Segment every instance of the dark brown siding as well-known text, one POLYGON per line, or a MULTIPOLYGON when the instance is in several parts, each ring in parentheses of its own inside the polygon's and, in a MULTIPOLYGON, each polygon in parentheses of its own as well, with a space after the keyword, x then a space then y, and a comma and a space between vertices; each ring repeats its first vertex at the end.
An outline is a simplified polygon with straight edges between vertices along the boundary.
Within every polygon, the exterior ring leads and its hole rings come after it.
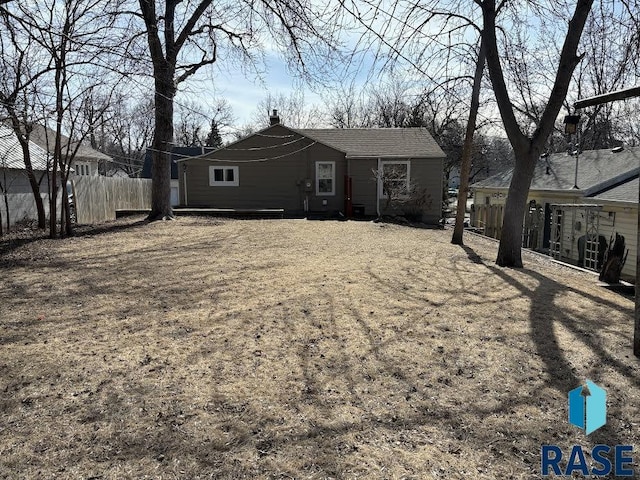
POLYGON ((349 169, 352 180, 352 201, 354 205, 364 205, 365 209, 365 215, 377 215, 376 204, 376 181, 374 177, 374 172, 377 168, 377 159, 349 159, 349 169))
MULTIPOLYGON (((344 189, 345 160, 343 153, 309 139, 280 126, 276 126, 202 158, 185 161, 187 172, 186 205, 194 207, 231 208, 284 208, 287 213, 295 214, 304 212, 304 200, 308 199, 309 210, 333 212, 344 210, 344 189), (335 161, 335 194, 331 196, 316 196, 315 161, 335 161), (209 186, 209 166, 238 166, 239 186, 209 186), (309 180, 312 187, 307 191, 306 184, 309 180), (322 205, 322 199, 327 199, 327 205, 322 205)), ((185 204, 184 168, 179 168, 181 187, 181 204, 185 204)))
POLYGON ((427 204, 424 209, 423 222, 431 224, 437 224, 442 215, 443 175, 443 159, 411 159, 410 173, 411 183, 418 187, 426 190, 427 198, 427 204))
MULTIPOLYGON (((441 217, 442 179, 443 159, 428 159, 412 158, 410 162, 410 180, 413 186, 426 191, 427 199, 427 204, 424 208, 424 215, 423 219, 426 223, 437 224, 441 217)), ((352 178, 353 190, 353 203, 365 205, 365 215, 376 215, 377 186, 373 171, 378 169, 378 159, 349 159, 349 170, 352 178)), ((385 214, 393 212, 384 212, 385 200, 381 198, 380 207, 385 214)), ((395 158, 393 160, 404 160, 395 158)))
MULTIPOLYGON (((310 212, 344 212, 344 177, 347 172, 347 161, 344 153, 303 136, 280 125, 276 125, 234 144, 200 158, 190 159, 179 163, 180 189, 180 204, 195 207, 228 208, 283 208, 288 214, 303 214, 306 199, 310 212), (316 164, 319 160, 335 162, 335 196, 316 195, 316 164), (238 167, 239 186, 209 186, 209 170, 210 166, 238 167), (306 188, 307 180, 311 185, 310 189, 306 188), (186 165, 186 189, 184 170, 186 165), (322 205, 324 199, 328 205, 322 205)), ((411 159, 410 175, 412 183, 426 189, 430 201, 425 210, 424 220, 435 224, 441 217, 442 175, 442 159, 411 159)), ((366 215, 376 215, 377 186, 373 171, 377 168, 378 158, 365 159, 350 159, 348 168, 352 180, 353 190, 352 203, 364 205, 366 215)))

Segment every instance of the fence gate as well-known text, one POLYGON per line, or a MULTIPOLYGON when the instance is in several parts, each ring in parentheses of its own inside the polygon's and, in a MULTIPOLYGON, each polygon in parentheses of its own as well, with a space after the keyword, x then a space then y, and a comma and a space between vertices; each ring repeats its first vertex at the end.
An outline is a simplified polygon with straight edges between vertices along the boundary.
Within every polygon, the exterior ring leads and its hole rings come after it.
POLYGON ((522 247, 536 250, 539 246, 540 233, 544 217, 543 212, 543 208, 534 201, 533 199, 529 204, 528 210, 525 215, 523 226, 522 241, 522 247))

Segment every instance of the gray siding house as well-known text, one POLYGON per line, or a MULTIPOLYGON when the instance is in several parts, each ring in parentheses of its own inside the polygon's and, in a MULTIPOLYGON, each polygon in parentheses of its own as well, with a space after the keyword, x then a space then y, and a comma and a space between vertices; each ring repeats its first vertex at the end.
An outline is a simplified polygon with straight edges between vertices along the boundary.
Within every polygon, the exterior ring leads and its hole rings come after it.
POLYGON ((375 172, 400 171, 399 181, 408 192, 421 192, 423 200, 419 205, 423 221, 436 224, 441 216, 441 207, 444 153, 426 130, 417 128, 391 129, 292 129, 277 123, 265 129, 227 146, 198 157, 179 159, 180 205, 190 207, 245 209, 283 209, 287 215, 304 215, 316 213, 370 216, 386 213, 386 194, 375 172))

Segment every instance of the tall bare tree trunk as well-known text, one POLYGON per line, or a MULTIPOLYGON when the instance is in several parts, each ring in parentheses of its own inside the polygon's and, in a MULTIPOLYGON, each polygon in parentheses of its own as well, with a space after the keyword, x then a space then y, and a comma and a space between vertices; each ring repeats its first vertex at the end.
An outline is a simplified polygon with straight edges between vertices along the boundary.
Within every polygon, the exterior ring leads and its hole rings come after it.
POLYGON ((458 245, 463 245, 464 219, 465 217, 469 186, 469 180, 472 163, 472 155, 473 139, 476 126, 477 115, 479 107, 480 90, 486 56, 485 55, 484 41, 481 39, 475 71, 472 90, 472 96, 462 155, 462 160, 460 174, 460 184, 458 189, 456 219, 452 239, 452 243, 458 245))
MULTIPOLYGON (((38 229, 46 229, 46 217, 43 200, 40 191, 40 186, 34 174, 30 158, 30 153, 24 153, 25 167, 26 172, 33 195, 36 206, 38 222, 38 229)), ((28 151, 28 143, 26 149, 28 151)), ((23 146, 23 153, 25 150, 23 146)))
POLYGON ((566 96, 573 72, 582 57, 577 54, 577 50, 584 26, 594 0, 578 0, 564 40, 553 86, 550 92, 546 105, 536 129, 531 137, 524 134, 518 123, 505 79, 502 66, 503 56, 498 48, 496 18, 498 10, 504 5, 503 1, 498 8, 495 0, 478 1, 482 8, 484 25, 482 33, 487 55, 487 65, 496 100, 507 136, 514 150, 515 158, 515 167, 505 206, 505 212, 499 249, 496 263, 501 266, 512 267, 522 267, 521 248, 521 235, 527 198, 535 167, 542 149, 547 141, 566 96))
POLYGON ((30 127, 23 130, 13 104, 7 104, 6 107, 11 120, 11 124, 21 148, 25 165, 25 169, 30 186, 33 194, 37 212, 38 222, 38 229, 46 229, 46 217, 43 200, 40 193, 40 185, 35 176, 32 165, 29 147, 29 137, 31 129, 30 127))
MULTIPOLYGON (((635 289, 635 311, 634 328, 633 351, 636 357, 640 358, 640 289, 638 280, 640 271, 640 255, 637 254, 636 259, 635 289)), ((640 245, 637 243, 640 238, 640 208, 638 208, 636 247, 636 252, 640 254, 640 245)), ((637 197, 640 199, 640 190, 637 197)))
POLYGON ((501 237, 496 262, 499 266, 508 266, 518 268, 523 267, 521 254, 523 221, 528 198, 528 194, 534 171, 540 152, 539 150, 521 152, 515 151, 516 158, 520 158, 524 161, 516 162, 507 196, 508 200, 505 205, 504 216, 501 233, 501 237))
POLYGON ((173 143, 173 101, 175 93, 174 80, 174 69, 163 60, 154 61, 154 71, 156 92, 155 97, 155 133, 153 141, 152 162, 152 195, 151 212, 148 220, 155 220, 173 218, 170 196, 171 166, 171 150, 173 143))
POLYGON ((33 193, 33 199, 36 203, 36 210, 38 213, 38 228, 44 229, 47 228, 47 217, 44 211, 44 203, 40 194, 40 185, 37 180, 34 172, 33 174, 33 166, 31 162, 31 153, 29 150, 29 141, 24 139, 21 135, 18 135, 18 141, 22 150, 22 155, 24 159, 24 166, 27 173, 27 177, 29 180, 29 184, 33 193))

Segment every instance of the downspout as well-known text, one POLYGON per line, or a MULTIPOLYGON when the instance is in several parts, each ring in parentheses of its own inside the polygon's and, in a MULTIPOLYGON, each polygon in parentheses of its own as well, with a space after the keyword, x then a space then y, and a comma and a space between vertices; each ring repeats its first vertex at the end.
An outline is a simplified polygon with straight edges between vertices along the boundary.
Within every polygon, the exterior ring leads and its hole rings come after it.
POLYGON ((381 158, 379 157, 377 158, 377 162, 376 195, 376 209, 377 217, 381 219, 380 207, 379 203, 380 197, 380 181, 382 172, 381 171, 381 158))
POLYGON ((352 207, 353 203, 351 175, 350 160, 349 158, 346 158, 346 164, 345 187, 345 218, 353 218, 353 209, 352 207))
POLYGON ((183 174, 184 194, 184 202, 185 206, 188 206, 187 187, 187 164, 186 161, 183 165, 183 174))

